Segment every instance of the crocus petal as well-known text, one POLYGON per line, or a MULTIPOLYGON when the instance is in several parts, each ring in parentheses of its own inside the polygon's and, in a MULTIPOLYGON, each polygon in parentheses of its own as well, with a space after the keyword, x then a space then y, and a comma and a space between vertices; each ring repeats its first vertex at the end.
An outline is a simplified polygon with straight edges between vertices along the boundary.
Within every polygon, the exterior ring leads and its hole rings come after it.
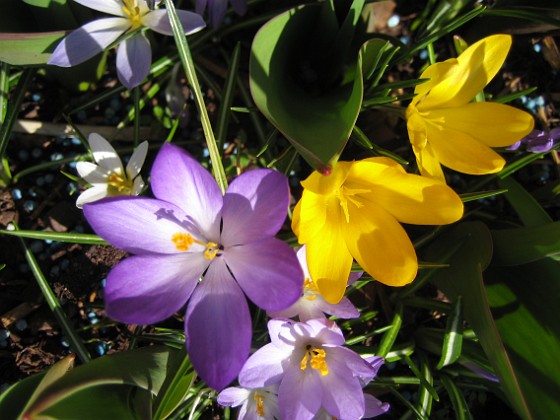
POLYGON ((485 145, 492 147, 503 147, 508 146, 530 133, 534 126, 534 119, 531 114, 510 106, 498 103, 486 102, 478 102, 455 108, 450 108, 431 110, 428 114, 428 118, 432 120, 440 120, 446 129, 457 131, 469 134, 485 145))
MULTIPOLYGON (((173 34, 170 23, 167 10, 159 9, 146 14, 142 19, 142 24, 148 27, 154 31, 165 35, 172 36, 173 34)), ((189 35, 198 31, 205 27, 206 25, 202 17, 198 14, 183 10, 176 10, 177 13, 183 27, 185 34, 189 35)))
POLYGON ((110 271, 104 292, 105 296, 105 308, 108 315, 112 318, 123 322, 137 324, 148 324, 157 322, 169 317, 179 310, 188 300, 205 268, 196 255, 146 255, 129 257, 122 261, 110 271))
POLYGON ((386 158, 372 158, 355 162, 345 184, 351 189, 365 186, 369 187, 370 192, 362 195, 363 197, 385 209, 400 222, 415 224, 427 224, 440 225, 452 223, 460 219, 463 214, 463 204, 459 196, 448 186, 436 180, 406 173, 400 165, 395 165, 393 160, 386 158), (368 180, 367 185, 363 180, 368 180))
POLYGON ((333 416, 337 418, 342 418, 350 420, 357 419, 361 419, 364 413, 365 407, 363 391, 359 382, 345 366, 337 362, 329 362, 329 371, 327 375, 321 378, 322 380, 323 395, 322 402, 326 410, 333 416))
POLYGON ((459 172, 475 175, 489 174, 498 172, 505 166, 505 161, 500 155, 484 144, 475 139, 471 135, 460 132, 438 127, 432 127, 430 123, 428 126, 428 135, 435 154, 442 165, 459 172))
POLYGON ((144 163, 148 150, 148 142, 144 141, 137 146, 132 155, 126 167, 126 173, 129 179, 133 179, 139 175, 141 168, 144 163))
POLYGON ((111 171, 107 170, 107 169, 90 162, 78 162, 76 165, 76 169, 79 175, 86 181, 91 184, 106 183, 111 171))
POLYGON ((195 9, 196 13, 202 15, 204 12, 206 8, 208 0, 196 0, 195 9))
POLYGON ((216 389, 222 389, 236 377, 247 359, 250 349, 252 332, 251 319, 246 299, 241 290, 231 276, 223 259, 218 257, 212 261, 202 281, 193 294, 188 305, 185 320, 186 346, 193 365, 200 376, 207 384, 216 389))
MULTIPOLYGON (((354 376, 359 378, 364 386, 368 384, 377 374, 377 369, 372 366, 372 364, 350 349, 345 347, 337 346, 339 347, 328 347, 327 351, 330 358, 335 360, 337 364, 345 365, 354 376)), ((383 359, 381 357, 381 364, 383 363, 383 359)))
POLYGON ((239 375, 238 382, 243 386, 249 388, 257 388, 280 383, 284 375, 283 361, 287 360, 292 353, 293 347, 288 347, 281 349, 273 344, 267 344, 259 349, 249 357, 239 375))
MULTIPOLYGON (((359 317, 360 313, 357 309, 351 302, 348 298, 344 297, 337 304, 333 304, 326 302, 320 295, 316 299, 316 303, 317 309, 323 312, 334 316, 338 318, 346 319, 350 319, 359 317)), ((302 315, 300 313, 300 320, 305 321, 313 318, 310 314, 302 318, 302 315)))
POLYGON ((280 310, 288 307, 298 300, 302 293, 303 274, 295 254, 289 245, 275 238, 270 238, 244 245, 227 248, 224 252, 224 258, 233 275, 247 296, 258 306, 266 310, 280 310))
POLYGON ((47 63, 53 65, 64 67, 69 67, 77 65, 86 61, 101 52, 112 43, 130 27, 130 23, 126 19, 120 18, 105 18, 90 22, 77 29, 64 38, 57 46, 47 63))
POLYGON ((418 267, 415 251, 405 231, 395 218, 380 206, 369 202, 363 202, 359 209, 354 206, 349 206, 350 220, 343 232, 346 244, 351 254, 358 262, 362 268, 378 281, 391 286, 402 286, 411 282, 416 275, 418 267))
MULTIPOLYGON (((189 231, 186 214, 180 209, 172 204, 157 199, 123 196, 119 196, 84 206, 84 215, 95 232, 114 246, 135 254, 156 253, 174 254, 180 252, 172 239, 173 235, 189 231)), ((204 246, 194 243, 184 254, 195 252, 203 259, 204 246)))
POLYGON ((419 170, 422 176, 426 176, 441 181, 439 182, 445 183, 446 181, 444 173, 440 163, 432 145, 428 143, 421 151, 414 150, 419 170))
POLYGON ((139 195, 142 191, 145 185, 143 179, 139 176, 134 179, 133 184, 130 195, 139 195))
POLYGON ((226 247, 238 244, 244 244, 273 236, 280 230, 286 218, 290 196, 288 181, 285 176, 275 171, 264 169, 256 169, 245 173, 234 179, 228 188, 224 197, 222 214, 223 222, 223 228, 220 242, 226 247))
POLYGON ((215 0, 210 2, 208 9, 208 13, 212 27, 215 28, 219 27, 223 21, 227 9, 228 1, 226 0, 215 0))
POLYGON ((444 62, 438 62, 431 65, 422 73, 421 78, 424 79, 428 79, 423 83, 417 85, 414 92, 416 96, 412 100, 410 105, 415 106, 424 99, 425 95, 429 93, 433 87, 437 85, 440 81, 445 79, 446 75, 457 65, 457 59, 451 59, 444 62))
POLYGON ((123 10, 124 3, 120 0, 74 0, 75 2, 83 5, 84 6, 98 11, 117 16, 128 17, 123 10))
POLYGON ((230 407, 236 407, 244 403, 248 399, 250 392, 248 389, 239 387, 230 387, 221 391, 217 397, 217 401, 220 405, 230 407))
POLYGON ((302 420, 313 419, 314 416, 320 409, 323 396, 323 388, 319 376, 313 370, 300 371, 299 366, 288 369, 280 385, 278 393, 278 400, 282 419, 295 419, 302 420))
POLYGON ((217 184, 211 174, 186 152, 179 147, 166 143, 157 155, 151 171, 151 185, 154 195, 158 198, 175 204, 188 214, 191 220, 208 240, 219 243, 221 210, 223 203, 223 197, 217 184))
POLYGON ((365 409, 364 414, 364 418, 370 418, 378 416, 385 413, 390 409, 390 404, 386 403, 379 400, 370 394, 364 393, 365 409))
POLYGON ((82 208, 84 204, 91 203, 99 200, 108 196, 107 184, 95 184, 91 187, 81 193, 77 199, 76 204, 77 208, 82 208))
POLYGON ((94 159, 99 166, 105 169, 110 173, 114 172, 124 176, 124 172, 121 160, 112 145, 103 137, 96 133, 91 133, 88 138, 88 142, 92 151, 94 159))
POLYGON ((119 81, 129 90, 139 85, 147 76, 149 72, 151 64, 151 48, 149 42, 144 33, 140 33, 122 42, 119 46, 117 53, 116 64, 119 81))
POLYGON ((461 106, 466 104, 491 81, 503 64, 509 51, 512 41, 510 35, 500 35, 487 36, 468 48, 457 58, 457 64, 451 71, 447 72, 446 77, 434 86, 424 100, 418 101, 418 110, 424 110, 435 108, 445 108, 461 106))

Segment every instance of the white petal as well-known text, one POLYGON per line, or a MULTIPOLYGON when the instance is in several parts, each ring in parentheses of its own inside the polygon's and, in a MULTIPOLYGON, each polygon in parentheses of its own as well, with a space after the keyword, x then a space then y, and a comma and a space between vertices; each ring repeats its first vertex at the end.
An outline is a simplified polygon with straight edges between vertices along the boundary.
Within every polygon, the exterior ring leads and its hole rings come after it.
POLYGON ((106 169, 99 166, 93 163, 89 162, 78 162, 76 166, 77 171, 80 176, 86 181, 91 184, 102 183, 106 183, 107 179, 110 174, 106 169))
POLYGON ((139 174, 146 157, 148 149, 148 142, 144 141, 136 147, 126 167, 126 173, 129 179, 134 179, 139 174))
POLYGON ((134 196, 141 194, 142 191, 145 185, 144 181, 143 181, 142 177, 139 176, 134 179, 132 188, 130 196, 131 195, 136 195, 134 196))
POLYGON ((107 184, 95 184, 93 187, 88 189, 81 193, 76 202, 76 206, 81 209, 84 204, 97 201, 108 196, 107 184))
MULTIPOLYGON (((123 10, 124 5, 121 0, 73 0, 76 2, 86 7, 112 15, 119 16, 128 17, 123 10)), ((140 0, 142 3, 144 1, 140 0)))
POLYGON ((97 133, 91 133, 88 139, 89 144, 92 150, 94 158, 98 165, 112 172, 115 172, 119 174, 124 175, 123 167, 120 159, 116 152, 109 142, 97 133))

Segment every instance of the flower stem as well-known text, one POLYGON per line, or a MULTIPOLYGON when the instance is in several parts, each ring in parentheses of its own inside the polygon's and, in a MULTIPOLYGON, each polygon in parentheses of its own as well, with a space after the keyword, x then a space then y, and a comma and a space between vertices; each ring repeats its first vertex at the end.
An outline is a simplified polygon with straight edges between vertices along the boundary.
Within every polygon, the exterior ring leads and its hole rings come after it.
POLYGON ((227 181, 216 140, 213 132, 196 73, 194 64, 183 27, 177 15, 173 0, 166 0, 166 5, 171 25, 178 50, 188 81, 192 88, 201 120, 213 169, 214 176, 223 194, 227 187, 227 181))

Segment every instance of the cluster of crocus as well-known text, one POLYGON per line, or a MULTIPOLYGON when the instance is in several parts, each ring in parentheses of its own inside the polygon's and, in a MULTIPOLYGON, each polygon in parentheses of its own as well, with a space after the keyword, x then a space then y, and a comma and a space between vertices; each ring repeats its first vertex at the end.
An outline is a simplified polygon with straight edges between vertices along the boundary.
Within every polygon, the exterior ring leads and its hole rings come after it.
POLYGON ((78 208, 82 208, 83 204, 96 201, 106 197, 125 195, 139 195, 144 187, 144 181, 140 175, 140 171, 146 157, 148 149, 148 141, 142 142, 135 150, 126 166, 125 170, 118 155, 109 142, 97 133, 91 133, 88 138, 88 142, 92 152, 96 164, 89 162, 78 162, 76 168, 80 176, 92 186, 82 192, 78 198, 76 204, 78 208))
POLYGON ((362 390, 376 375, 379 367, 383 362, 382 358, 376 357, 364 359, 354 352, 343 346, 345 340, 341 330, 333 323, 329 323, 322 319, 313 319, 302 323, 284 319, 272 319, 267 323, 271 342, 258 350, 249 358, 239 374, 240 387, 227 388, 217 397, 220 404, 230 406, 241 406, 240 418, 251 419, 263 418, 300 419, 334 418, 350 420, 376 416, 387 411, 389 407, 362 390))
POLYGON ((428 67, 420 77, 429 81, 416 86, 415 97, 406 110, 408 132, 421 174, 445 181, 441 165, 462 173, 477 175, 499 172, 503 167, 506 161, 490 147, 508 147, 532 131, 534 124, 533 116, 525 112, 504 104, 487 102, 471 102, 476 95, 493 79, 504 63, 512 42, 510 35, 494 35, 482 39, 466 49, 458 58, 436 63, 428 67))
POLYGON ((294 209, 292 227, 298 238, 299 242, 306 245, 307 262, 311 276, 321 294, 329 302, 338 303, 344 295, 353 259, 376 280, 392 286, 401 286, 411 282, 416 276, 418 265, 415 251, 407 234, 399 223, 445 225, 459 220, 463 213, 463 204, 458 195, 449 187, 437 180, 406 173, 400 165, 391 159, 382 157, 376 157, 352 162, 339 162, 328 177, 314 171, 302 184, 304 189, 301 199, 294 209))
POLYGON ((560 142, 560 128, 558 127, 548 131, 534 130, 528 135, 519 141, 508 147, 507 150, 518 150, 523 146, 526 151, 533 153, 545 153, 549 151, 560 142))
POLYGON ((182 149, 166 143, 157 155, 151 171, 151 187, 156 198, 132 197, 115 197, 84 205, 84 214, 96 233, 113 245, 134 254, 122 261, 109 272, 105 291, 106 311, 109 316, 119 321, 136 324, 151 324, 168 318, 187 304, 185 318, 186 347, 193 365, 203 380, 215 389, 221 389, 235 378, 249 355, 252 333, 252 323, 245 295, 263 310, 278 311, 291 306, 302 294, 303 274, 292 248, 274 237, 285 221, 289 202, 289 186, 285 176, 269 169, 257 169, 242 174, 231 183, 223 196, 216 182, 207 170, 182 149))
MULTIPOLYGON (((115 16, 96 20, 86 24, 71 33, 60 42, 49 59, 48 64, 64 67, 71 67, 86 61, 121 39, 116 58, 117 75, 121 83, 129 89, 139 85, 148 75, 151 63, 151 46, 146 36, 141 29, 145 27, 164 35, 173 35, 167 11, 163 9, 153 10, 157 3, 151 2, 149 6, 145 0, 73 0, 83 6, 115 16)), ((191 34, 205 27, 205 23, 200 15, 182 10, 176 10, 186 34, 191 34)))

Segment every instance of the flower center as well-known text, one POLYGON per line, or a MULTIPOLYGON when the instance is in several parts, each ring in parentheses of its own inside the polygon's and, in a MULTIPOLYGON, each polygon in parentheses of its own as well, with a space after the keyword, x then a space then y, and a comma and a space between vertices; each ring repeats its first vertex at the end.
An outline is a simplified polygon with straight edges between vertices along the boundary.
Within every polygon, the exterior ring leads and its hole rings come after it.
POLYGON ((326 351, 317 347, 308 344, 306 347, 306 352, 303 357, 300 363, 300 369, 305 370, 309 363, 312 368, 318 370, 322 376, 326 376, 329 372, 328 367, 326 360, 326 351))
POLYGON ((257 414, 260 418, 265 416, 264 411, 264 401, 265 397, 259 393, 255 393, 254 396, 254 400, 256 404, 256 410, 257 414))
POLYGON ((199 244, 205 246, 204 257, 210 260, 214 259, 217 254, 221 249, 219 245, 214 242, 206 242, 200 241, 194 238, 191 234, 184 232, 180 232, 173 234, 171 239, 175 246, 178 251, 185 252, 189 250, 190 246, 194 243, 199 244))
POLYGON ((367 189, 349 188, 342 185, 339 190, 335 192, 335 195, 338 199, 344 213, 346 222, 349 223, 350 219, 348 206, 348 202, 352 203, 358 208, 363 207, 363 204, 354 196, 358 194, 367 193, 371 191, 367 189))
POLYGON ((137 0, 123 0, 124 5, 122 9, 127 16, 128 14, 128 18, 132 25, 132 29, 136 29, 142 26, 141 21, 141 16, 140 9, 137 3, 137 0))
POLYGON ((132 181, 128 180, 128 178, 117 173, 113 172, 108 178, 108 182, 107 183, 109 187, 112 191, 121 195, 130 195, 132 191, 132 181))
POLYGON ((310 301, 316 300, 319 291, 315 284, 310 278, 306 277, 304 281, 304 291, 303 293, 305 298, 310 301))

